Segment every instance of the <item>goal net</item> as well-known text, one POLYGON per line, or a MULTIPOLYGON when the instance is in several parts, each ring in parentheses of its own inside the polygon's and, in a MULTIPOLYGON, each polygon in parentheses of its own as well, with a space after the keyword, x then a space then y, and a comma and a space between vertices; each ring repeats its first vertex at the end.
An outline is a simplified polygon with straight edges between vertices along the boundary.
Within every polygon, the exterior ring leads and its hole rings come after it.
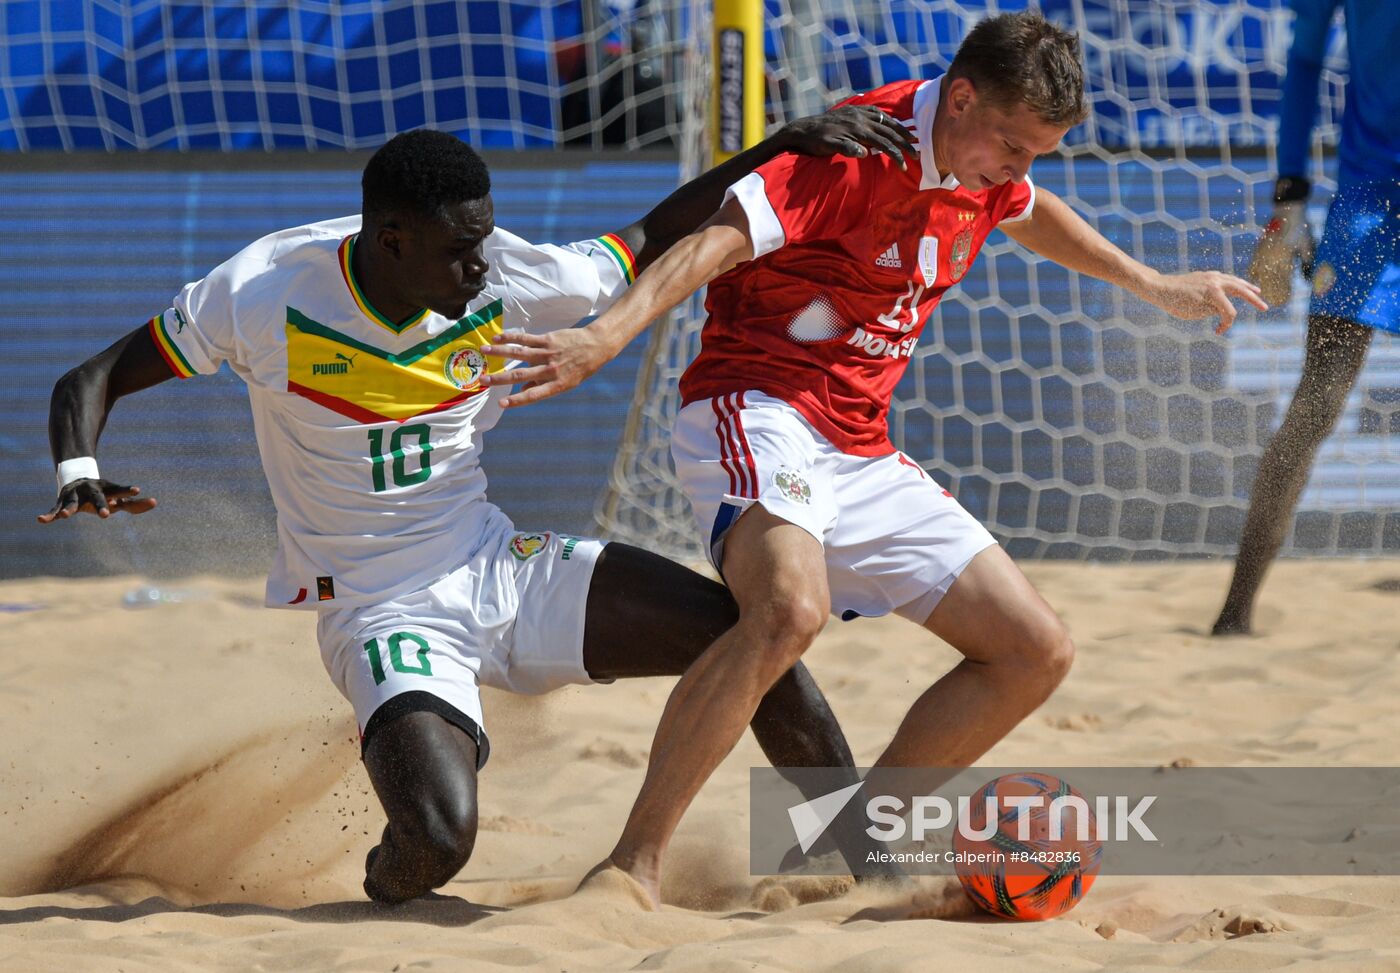
MULTIPOLYGON (((709 163, 712 0, 209 0, 7 0, 0 58, 0 150, 368 149, 401 130, 432 125, 489 148, 676 146, 685 178, 709 163)), ((1178 323, 1112 289, 1035 259, 997 235, 928 323, 890 413, 895 444, 934 474, 1017 555, 1121 558, 1230 553, 1238 537, 1259 455, 1294 387, 1302 356, 1307 286, 1298 280, 1292 305, 1263 316, 1247 312, 1223 340, 1202 323, 1178 323)), ((1120 246, 1160 269, 1243 268, 1269 207, 1279 87, 1291 34, 1287 0, 1039 0, 1046 15, 1080 33, 1093 116, 1032 172, 1120 246)), ((766 109, 770 128, 886 81, 933 76, 945 69, 969 26, 988 14, 1023 8, 1027 0, 762 0, 766 109)), ((1400 354, 1382 334, 1335 433, 1323 448, 1287 542, 1290 553, 1373 553, 1400 549, 1400 466, 1391 444, 1400 424, 1400 354)), ((703 310, 695 300, 649 338, 624 438, 596 514, 604 532, 680 555, 699 550, 668 456, 678 377, 697 350, 703 310)), ((1337 30, 1324 74, 1314 156, 1313 224, 1320 227, 1331 184, 1346 57, 1337 30)))
MULTIPOLYGON (((1233 553, 1258 459, 1294 388, 1302 357, 1308 284, 1298 279, 1292 304, 1265 315, 1244 313, 1226 338, 1215 337, 1209 322, 1181 323, 1101 282, 1061 270, 994 233, 969 275, 946 295, 926 326, 890 413, 894 444, 930 471, 1017 556, 1127 559, 1233 553)), ((1093 115, 1068 137, 1058 157, 1038 162, 1031 173, 1118 245, 1160 270, 1224 269, 1242 272, 1271 204, 1274 132, 1292 19, 1284 0, 1042 0, 1043 13, 1080 33, 1093 115)), ((767 0, 766 106, 772 127, 884 82, 941 74, 970 26, 988 14, 1022 8, 1025 3, 919 0, 767 0)), ((1382 334, 1336 433, 1321 453, 1286 546, 1289 553, 1380 553, 1400 546, 1400 463, 1389 433, 1399 424, 1400 355, 1382 334)), ((668 432, 678 409, 677 380, 698 348, 704 311, 697 300, 654 330, 609 489, 599 502, 597 518, 611 535, 693 557, 698 534, 672 472, 668 432)), ((1338 29, 1328 56, 1315 139, 1313 224, 1320 228, 1332 183, 1346 54, 1338 29)), ((691 171, 704 164, 706 112, 685 113, 681 144, 691 171)), ((701 71, 687 81, 687 95, 708 90, 709 78, 701 71)))
POLYGON ((426 126, 457 134, 477 147, 508 149, 668 145, 680 129, 675 68, 686 50, 691 29, 685 0, 324 0, 63 0, 5 0, 0 65, 0 150, 374 149, 398 132, 426 126))

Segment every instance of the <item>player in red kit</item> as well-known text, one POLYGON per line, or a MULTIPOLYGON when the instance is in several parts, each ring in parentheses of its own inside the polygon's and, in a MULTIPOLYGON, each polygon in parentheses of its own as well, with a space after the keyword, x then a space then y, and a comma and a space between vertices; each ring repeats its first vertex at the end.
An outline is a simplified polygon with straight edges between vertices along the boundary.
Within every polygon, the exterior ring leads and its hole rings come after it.
POLYGON ((809 647, 831 612, 845 618, 896 613, 930 630, 966 657, 918 698, 875 767, 965 767, 1042 703, 1067 673, 1074 651, 1066 628, 986 530, 888 440, 887 416, 892 393, 937 302, 964 274, 994 227, 1041 256, 1119 286, 1183 319, 1219 316, 1222 331, 1235 319, 1232 297, 1265 308, 1255 285, 1219 272, 1161 275, 1120 251, 1027 175, 1033 158, 1054 151, 1067 131, 1086 116, 1077 39, 1029 11, 985 20, 971 31, 942 79, 895 83, 850 100, 882 110, 914 132, 919 152, 903 165, 881 158, 774 159, 733 185, 716 215, 643 274, 628 295, 587 327, 543 336, 504 336, 493 352, 531 363, 504 381, 535 383, 506 400, 524 404, 572 387, 610 358, 657 316, 709 282, 702 350, 685 374, 671 450, 712 558, 740 606, 739 620, 694 663, 674 689, 658 728, 645 781, 610 861, 642 883, 656 901, 664 849, 691 799, 741 735, 764 692, 809 647))

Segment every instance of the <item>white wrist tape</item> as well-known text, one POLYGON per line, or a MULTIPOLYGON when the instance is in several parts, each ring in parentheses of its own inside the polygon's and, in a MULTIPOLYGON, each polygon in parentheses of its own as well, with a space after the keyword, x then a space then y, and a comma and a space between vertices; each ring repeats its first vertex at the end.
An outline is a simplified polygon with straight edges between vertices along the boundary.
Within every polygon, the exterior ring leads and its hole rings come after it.
POLYGON ((73 482, 80 479, 96 479, 100 477, 95 457, 85 456, 73 458, 59 462, 56 473, 57 484, 60 491, 73 482))

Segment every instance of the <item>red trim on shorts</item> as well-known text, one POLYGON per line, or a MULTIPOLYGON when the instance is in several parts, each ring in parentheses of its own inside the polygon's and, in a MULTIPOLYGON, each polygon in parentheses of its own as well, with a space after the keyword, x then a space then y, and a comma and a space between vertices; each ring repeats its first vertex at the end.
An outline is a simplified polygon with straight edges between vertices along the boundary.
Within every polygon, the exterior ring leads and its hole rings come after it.
POLYGON ((737 399, 737 409, 733 417, 742 449, 742 455, 749 476, 750 490, 745 496, 752 499, 758 499, 758 478, 755 462, 742 425, 742 411, 745 407, 744 398, 744 393, 739 393, 737 399))
MULTIPOLYGON (((901 452, 896 453, 899 462, 918 471, 921 477, 927 479, 937 487, 939 485, 929 477, 927 472, 919 465, 914 462, 901 452)), ((939 487, 939 488, 944 497, 953 498, 953 494, 946 489, 939 487)))
POLYGON ((717 418, 716 433, 720 446, 720 463, 729 475, 729 492, 733 497, 738 495, 736 479, 736 472, 729 459, 729 454, 731 450, 726 426, 727 420, 721 409, 720 400, 717 396, 711 399, 712 408, 717 418))
POLYGON ((730 478, 730 496, 747 499, 758 499, 758 480, 755 464, 742 425, 741 412, 744 406, 742 394, 730 394, 712 399, 712 407, 717 417, 716 433, 720 441, 720 460, 730 478))

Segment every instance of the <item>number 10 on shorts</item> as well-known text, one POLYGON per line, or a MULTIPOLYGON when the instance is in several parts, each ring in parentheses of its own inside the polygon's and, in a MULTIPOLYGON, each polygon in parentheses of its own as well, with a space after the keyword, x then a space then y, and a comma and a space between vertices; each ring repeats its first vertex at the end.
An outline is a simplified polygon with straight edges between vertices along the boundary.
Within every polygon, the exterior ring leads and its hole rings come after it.
MULTIPOLYGON (((432 676, 431 665, 428 658, 429 646, 426 640, 415 634, 406 632, 391 634, 387 640, 389 662, 393 670, 402 674, 432 676), (417 665, 410 665, 405 662, 403 656, 404 642, 411 643, 410 648, 416 647, 417 665)), ((375 637, 364 644, 376 686, 381 684, 387 679, 383 663, 379 639, 375 637)))

